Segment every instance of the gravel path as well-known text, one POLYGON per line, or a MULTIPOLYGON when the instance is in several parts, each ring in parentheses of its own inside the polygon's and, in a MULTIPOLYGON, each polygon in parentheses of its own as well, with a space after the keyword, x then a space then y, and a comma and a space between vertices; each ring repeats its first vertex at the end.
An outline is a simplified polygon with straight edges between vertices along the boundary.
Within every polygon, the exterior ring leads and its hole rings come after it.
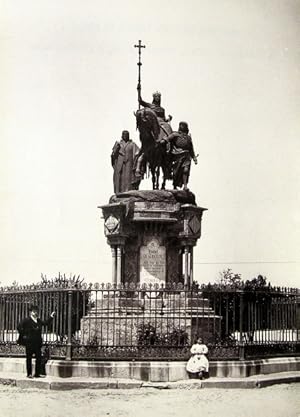
POLYGON ((228 389, 160 390, 147 388, 124 390, 87 390, 59 391, 27 389, 5 386, 0 386, 0 415, 4 417, 102 417, 106 416, 117 417, 217 417, 300 417, 300 384, 284 384, 261 389, 228 389))

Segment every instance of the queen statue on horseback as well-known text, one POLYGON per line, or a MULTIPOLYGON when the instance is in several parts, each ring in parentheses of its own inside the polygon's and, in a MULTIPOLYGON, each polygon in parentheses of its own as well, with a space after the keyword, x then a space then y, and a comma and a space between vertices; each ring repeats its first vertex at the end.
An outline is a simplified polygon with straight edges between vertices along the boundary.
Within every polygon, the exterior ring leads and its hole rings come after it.
POLYGON ((168 115, 168 118, 165 117, 165 110, 161 105, 161 93, 157 91, 153 93, 153 99, 152 103, 145 102, 142 98, 141 95, 141 91, 138 85, 138 98, 139 104, 145 108, 149 108, 154 111, 157 117, 159 125, 162 130, 162 134, 164 133, 168 136, 172 131, 171 127, 169 123, 172 119, 172 115, 168 115))
POLYGON ((172 133, 172 129, 169 123, 173 117, 169 115, 167 119, 165 115, 165 110, 161 105, 161 94, 158 92, 153 93, 153 99, 152 103, 145 102, 141 96, 141 88, 138 84, 138 99, 139 105, 144 107, 136 112, 137 126, 140 132, 140 137, 142 146, 136 162, 136 169, 135 174, 137 178, 142 178, 145 170, 145 165, 147 161, 152 174, 153 188, 157 190, 158 186, 159 168, 163 170, 164 177, 162 185, 163 189, 165 185, 165 181, 170 174, 169 169, 168 158, 165 147, 165 143, 161 141, 172 133))

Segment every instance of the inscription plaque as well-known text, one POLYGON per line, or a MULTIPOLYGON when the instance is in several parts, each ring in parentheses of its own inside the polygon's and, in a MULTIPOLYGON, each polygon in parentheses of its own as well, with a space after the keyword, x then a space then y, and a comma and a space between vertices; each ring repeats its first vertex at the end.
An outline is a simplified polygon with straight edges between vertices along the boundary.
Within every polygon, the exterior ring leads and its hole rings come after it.
POLYGON ((140 251, 140 283, 150 284, 160 284, 165 283, 166 275, 166 250, 165 246, 160 246, 158 241, 156 238, 152 238, 147 244, 146 246, 141 246, 140 251))

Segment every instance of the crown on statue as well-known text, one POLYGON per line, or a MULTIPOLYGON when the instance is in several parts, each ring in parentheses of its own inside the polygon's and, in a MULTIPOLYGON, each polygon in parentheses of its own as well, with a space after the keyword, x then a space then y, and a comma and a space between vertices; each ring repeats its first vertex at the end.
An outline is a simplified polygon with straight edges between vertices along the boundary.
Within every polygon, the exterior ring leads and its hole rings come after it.
POLYGON ((159 91, 156 91, 153 93, 153 97, 157 96, 161 97, 161 93, 159 91))

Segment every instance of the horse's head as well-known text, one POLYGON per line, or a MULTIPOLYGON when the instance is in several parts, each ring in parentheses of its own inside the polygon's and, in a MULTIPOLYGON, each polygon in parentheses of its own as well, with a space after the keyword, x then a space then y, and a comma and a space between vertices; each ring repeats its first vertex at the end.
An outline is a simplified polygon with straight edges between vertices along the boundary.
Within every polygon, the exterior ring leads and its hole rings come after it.
POLYGON ((135 114, 137 123, 137 127, 142 137, 143 136, 151 135, 152 137, 155 141, 158 139, 160 131, 160 127, 155 112, 149 108, 145 108, 138 110, 135 114))

